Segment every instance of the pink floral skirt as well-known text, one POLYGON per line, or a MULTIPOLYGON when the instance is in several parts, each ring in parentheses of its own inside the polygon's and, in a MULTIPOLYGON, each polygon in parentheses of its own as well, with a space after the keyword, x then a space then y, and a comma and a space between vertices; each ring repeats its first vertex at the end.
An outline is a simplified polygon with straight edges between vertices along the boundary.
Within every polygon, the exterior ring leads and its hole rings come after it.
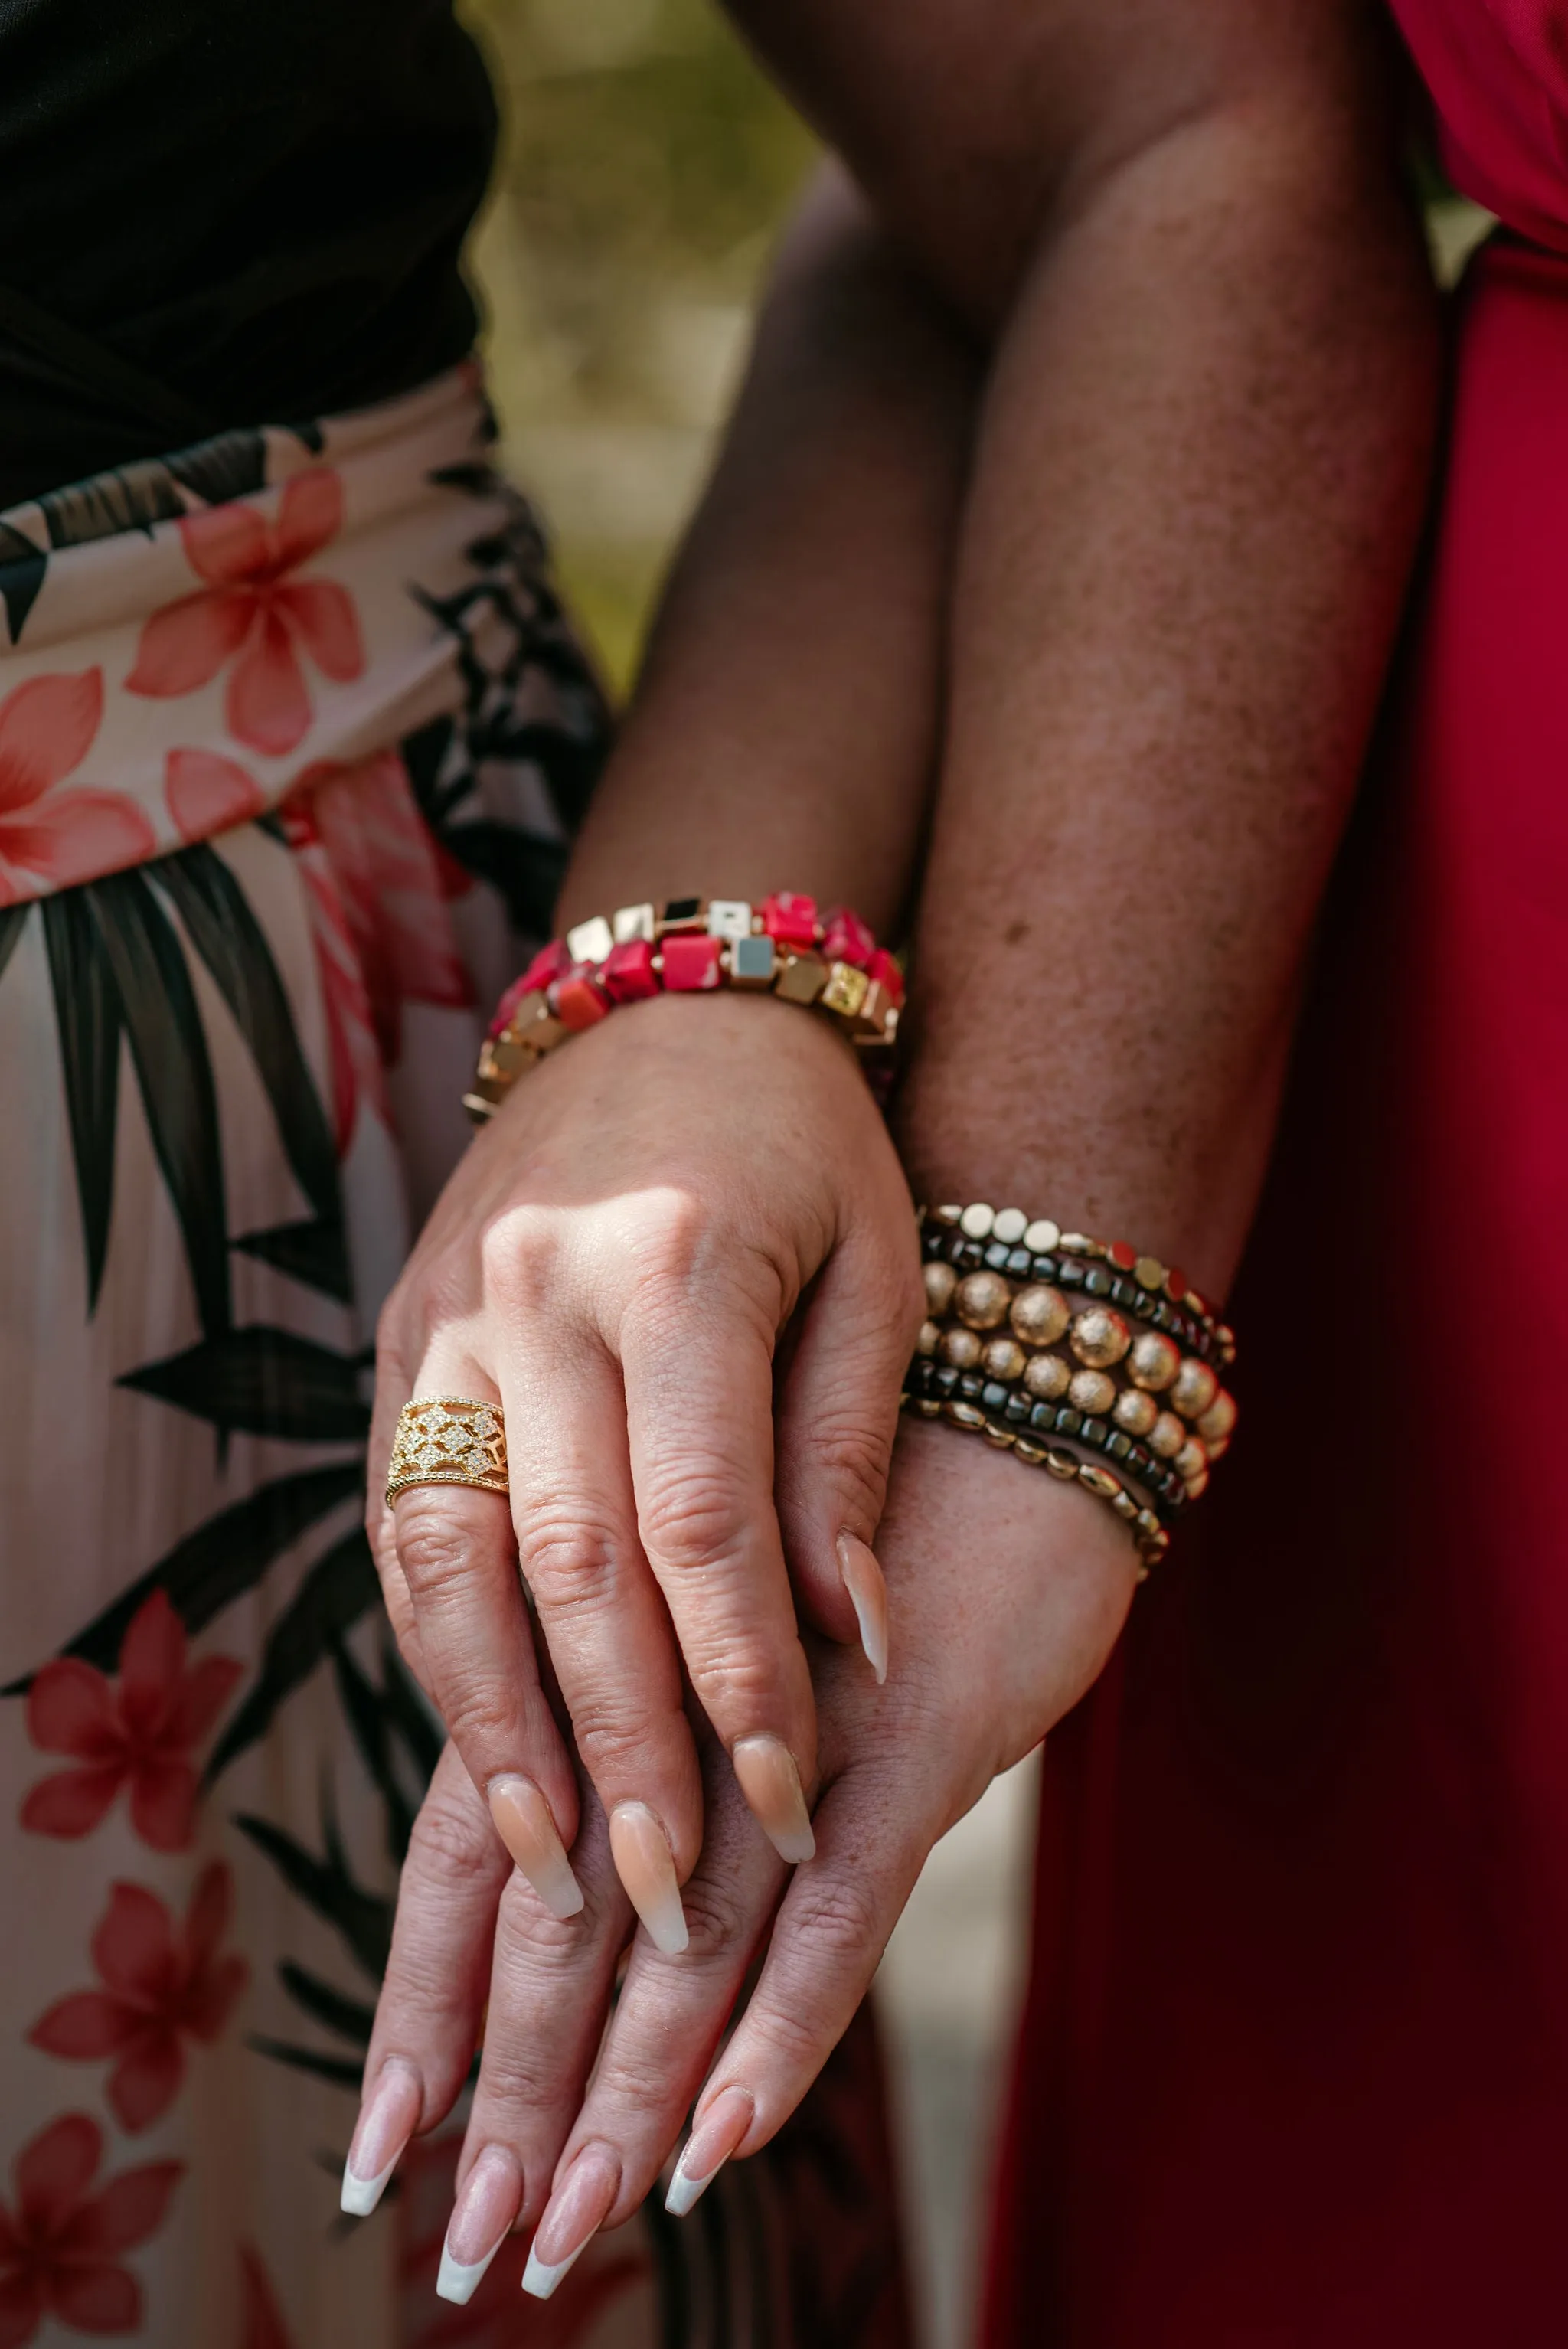
POLYGON ((548 2309, 521 2301, 521 2246, 461 2312, 432 2292, 461 2121, 414 2149, 376 2220, 341 2222, 336 2197, 403 1848, 441 1735, 390 1641, 360 1520, 374 1318, 416 1225, 467 1138, 459 1100, 487 1007, 548 926, 567 843, 609 739, 604 701, 555 601, 531 513, 490 466, 490 429, 477 374, 466 368, 386 407, 317 425, 235 433, 56 492, 0 518, 0 2349, 94 2334, 173 2349, 696 2344, 895 2349, 904 2335, 875 2050, 852 2033, 799 2123, 677 2230, 655 2209, 596 2246, 548 2309))

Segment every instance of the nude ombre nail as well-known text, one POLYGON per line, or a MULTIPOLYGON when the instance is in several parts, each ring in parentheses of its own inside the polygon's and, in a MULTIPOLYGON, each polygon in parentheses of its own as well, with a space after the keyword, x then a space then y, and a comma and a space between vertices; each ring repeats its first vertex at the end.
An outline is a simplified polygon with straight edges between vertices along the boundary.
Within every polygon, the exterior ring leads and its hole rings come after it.
POLYGON ((770 1734, 760 1734, 740 1740, 731 1753, 735 1773, 748 1806, 782 1858, 791 1866, 810 1859, 815 1854, 815 1840, 795 1761, 782 1740, 770 1734))
POLYGON ((497 1831, 515 1864, 549 1910, 559 1919, 568 1919, 583 1910, 584 1899, 542 1792, 531 1780, 521 1775, 507 1775, 490 1782, 489 1806, 497 1831))
POLYGON ((885 1580, 876 1557, 869 1546, 851 1533, 842 1532, 836 1544, 842 1581, 856 1615, 862 1649, 879 1685, 885 1684, 888 1666, 888 1615, 885 1580))
POLYGON ((638 1916, 657 1949, 665 1954, 679 1954, 687 1948, 688 1937, 671 1848, 664 1829, 652 1809, 644 1803, 633 1802, 617 1805, 609 1820, 610 1848, 618 1876, 638 1916))
POLYGON ((374 2211, 418 2120, 422 2104, 422 2085, 414 2068, 400 2062, 386 2065, 359 2116, 343 2176, 340 2206, 345 2213, 363 2217, 374 2211))
POLYGON ((446 2236, 436 2289, 438 2297, 465 2305, 474 2293, 517 2216, 523 2199, 523 2178, 515 2157, 504 2147, 486 2147, 473 2165, 459 2193, 446 2236))
POLYGON ((676 2166, 665 2199, 665 2209, 679 2218, 688 2212, 742 2140, 751 2123, 755 2106, 749 2093, 732 2086, 722 2091, 693 2131, 676 2166))
POLYGON ((523 2279, 523 2289, 539 2299, 548 2299, 603 2221, 619 2192, 620 2167, 607 2151, 589 2147, 576 2158, 563 2182, 553 2191, 534 2237, 523 2279))

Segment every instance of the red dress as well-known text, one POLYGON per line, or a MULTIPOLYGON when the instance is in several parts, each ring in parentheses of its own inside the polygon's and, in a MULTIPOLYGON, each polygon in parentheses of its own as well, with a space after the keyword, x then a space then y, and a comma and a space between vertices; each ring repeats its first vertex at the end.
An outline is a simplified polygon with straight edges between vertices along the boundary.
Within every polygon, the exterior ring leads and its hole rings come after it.
POLYGON ((1560 0, 1400 0, 1404 31, 1442 116, 1450 173, 1505 222, 1458 297, 1446 476, 1392 727, 1338 870, 1274 1172, 1233 1307, 1243 1339, 1243 1434, 1172 1568, 1142 1593, 1115 1670, 1048 1746, 1034 1971, 1006 2145, 988 2300, 989 2349, 1532 2349, 1568 2339, 1568 17, 1560 0))

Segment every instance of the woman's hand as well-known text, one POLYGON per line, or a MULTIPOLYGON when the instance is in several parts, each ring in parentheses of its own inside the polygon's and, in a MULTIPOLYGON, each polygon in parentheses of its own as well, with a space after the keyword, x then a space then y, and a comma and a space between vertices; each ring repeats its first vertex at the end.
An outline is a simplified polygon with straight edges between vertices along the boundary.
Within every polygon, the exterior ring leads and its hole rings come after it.
POLYGON ((758 1821, 787 1861, 809 1856, 817 1766, 813 1702, 789 1580, 808 1618, 838 1640, 861 1637, 879 1669, 886 1637, 882 1580, 872 1553, 903 1376, 922 1310, 913 1212, 884 1126, 848 1048, 824 1023, 771 1000, 664 998, 622 1010, 527 1075, 455 1172, 381 1318, 371 1460, 371 1532, 397 1635, 519 1866, 557 1916, 573 1915, 583 1896, 564 1854, 578 1832, 578 1785, 541 1687, 519 1568, 534 1604, 583 1766, 603 1804, 616 1866, 637 1910, 663 1947, 685 1946, 680 1894, 702 1845, 702 1790, 683 1702, 681 1661, 758 1821), (442 1395, 500 1401, 506 1417, 511 1498, 438 1484, 380 1500, 397 1415, 409 1399, 442 1395), (775 1397, 775 1341, 804 1298, 798 1338, 775 1397))
POLYGON ((727 2157, 757 2151, 789 2117, 853 2014, 929 1850, 1002 1770, 1022 1758, 1093 1682, 1119 1631, 1135 1586, 1135 1556, 1125 1531, 1103 1506, 946 1429, 916 1423, 903 1431, 882 1537, 898 1633, 888 1685, 879 1694, 858 1657, 813 1642, 822 1775, 815 1860, 797 1873, 774 1917, 784 1873, 718 1770, 710 1770, 709 1835, 686 1893, 692 1946, 676 1959, 638 1937, 607 2034, 600 2035, 627 1917, 612 1880, 598 1818, 581 1844, 587 1914, 563 1925, 514 1877, 503 1892, 483 1813, 445 1762, 404 1876, 397 1932, 366 2074, 366 2101, 346 2194, 387 2168, 409 2133, 441 2120, 462 2085, 483 2010, 490 1923, 500 1898, 480 2073, 464 2149, 444 2288, 464 2298, 507 2228, 539 2224, 529 2271, 531 2288, 547 2292, 594 2230, 630 2217, 666 2161, 764 1938, 768 1953, 746 2011, 706 2084, 669 2200, 686 2210, 727 2157))

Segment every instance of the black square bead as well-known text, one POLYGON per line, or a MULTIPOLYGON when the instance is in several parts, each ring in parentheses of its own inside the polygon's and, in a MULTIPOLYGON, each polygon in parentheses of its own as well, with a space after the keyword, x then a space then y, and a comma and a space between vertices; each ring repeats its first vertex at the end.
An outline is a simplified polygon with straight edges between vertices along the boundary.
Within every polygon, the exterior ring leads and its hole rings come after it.
POLYGON ((1072 1406, 1061 1406, 1057 1409, 1055 1416, 1056 1432, 1068 1435, 1078 1435, 1083 1427, 1083 1414, 1072 1406))
POLYGON ((944 1251, 947 1260, 956 1268, 962 1263, 966 1250, 970 1244, 962 1231, 955 1231, 946 1239, 944 1251))
POLYGON ((1131 1438, 1121 1431, 1116 1430, 1109 1434, 1103 1447, 1108 1455, 1119 1461, 1127 1461, 1132 1449, 1131 1438))
POLYGON ((1130 1309, 1136 1293, 1136 1284, 1120 1276, 1112 1279, 1109 1294, 1111 1303, 1122 1309, 1130 1309))
POLYGON ((1096 1297, 1102 1298, 1108 1297, 1112 1288, 1113 1276, 1102 1266, 1095 1265, 1086 1274, 1083 1284, 1086 1292, 1096 1297))
POLYGON ((1104 1449, 1109 1432, 1108 1423, 1099 1418, 1090 1417, 1083 1421, 1081 1432, 1083 1442, 1098 1448, 1104 1449))
POLYGON ((954 1257, 954 1261, 961 1264, 966 1271, 981 1268, 985 1258, 985 1250, 980 1241, 966 1239, 963 1242, 961 1253, 954 1257))
POLYGON ((1040 1282, 1054 1283, 1057 1280, 1060 1268, 1057 1259, 1050 1254, 1038 1254, 1032 1258, 1032 1270, 1034 1278, 1040 1282))
POLYGON ((1016 1392, 1009 1393, 1005 1411, 1005 1417, 1010 1423, 1021 1424, 1026 1422, 1029 1416, 1030 1405, 1026 1394, 1016 1392))
POLYGON ((1029 1413, 1029 1425, 1043 1433, 1054 1433, 1056 1428, 1056 1408, 1048 1402, 1041 1402, 1034 1403, 1029 1413))
POLYGON ((997 1272, 1006 1270, 1010 1251, 1005 1243, 994 1242, 984 1250, 984 1264, 985 1268, 997 1272))
POLYGON ((934 1388, 943 1396, 951 1397, 956 1391, 960 1375, 956 1368, 950 1365, 942 1365, 935 1371, 933 1381, 934 1388))
POLYGON ((925 1256, 929 1258, 939 1257, 946 1248, 949 1234, 944 1226, 937 1226, 925 1228, 923 1234, 923 1246, 925 1256))
POLYGON ((1008 1251, 1005 1268, 1011 1277, 1027 1279, 1032 1270, 1032 1261, 1028 1251, 1021 1247, 1015 1247, 1008 1251))
POLYGON ((1127 1455, 1127 1465, 1140 1477, 1146 1476, 1153 1464, 1153 1456, 1143 1444, 1134 1444, 1127 1455))
POLYGON ((1130 1309, 1137 1319, 1145 1319, 1150 1318, 1154 1308, 1155 1300, 1151 1294, 1142 1288, 1138 1288, 1135 1292, 1130 1309))
POLYGON ((983 1407, 988 1412, 1001 1412, 1009 1401, 1010 1390, 1003 1382, 989 1381, 983 1387, 980 1399, 983 1407))
POLYGON ((1151 1318, 1155 1327, 1162 1331, 1169 1333, 1171 1329, 1174 1318, 1171 1309, 1166 1301, 1161 1299, 1156 1303, 1151 1318))
POLYGON ((660 919, 666 924, 695 921, 700 913, 702 901, 696 897, 686 897, 665 901, 661 909, 660 919))
POLYGON ((958 1392, 962 1400, 977 1402, 987 1381, 978 1373, 971 1371, 963 1373, 959 1379, 958 1392))
POLYGON ((1057 1285, 1065 1289, 1075 1289, 1084 1286, 1086 1279, 1086 1268, 1082 1264, 1073 1260, 1065 1260, 1060 1263, 1057 1278, 1057 1285))

